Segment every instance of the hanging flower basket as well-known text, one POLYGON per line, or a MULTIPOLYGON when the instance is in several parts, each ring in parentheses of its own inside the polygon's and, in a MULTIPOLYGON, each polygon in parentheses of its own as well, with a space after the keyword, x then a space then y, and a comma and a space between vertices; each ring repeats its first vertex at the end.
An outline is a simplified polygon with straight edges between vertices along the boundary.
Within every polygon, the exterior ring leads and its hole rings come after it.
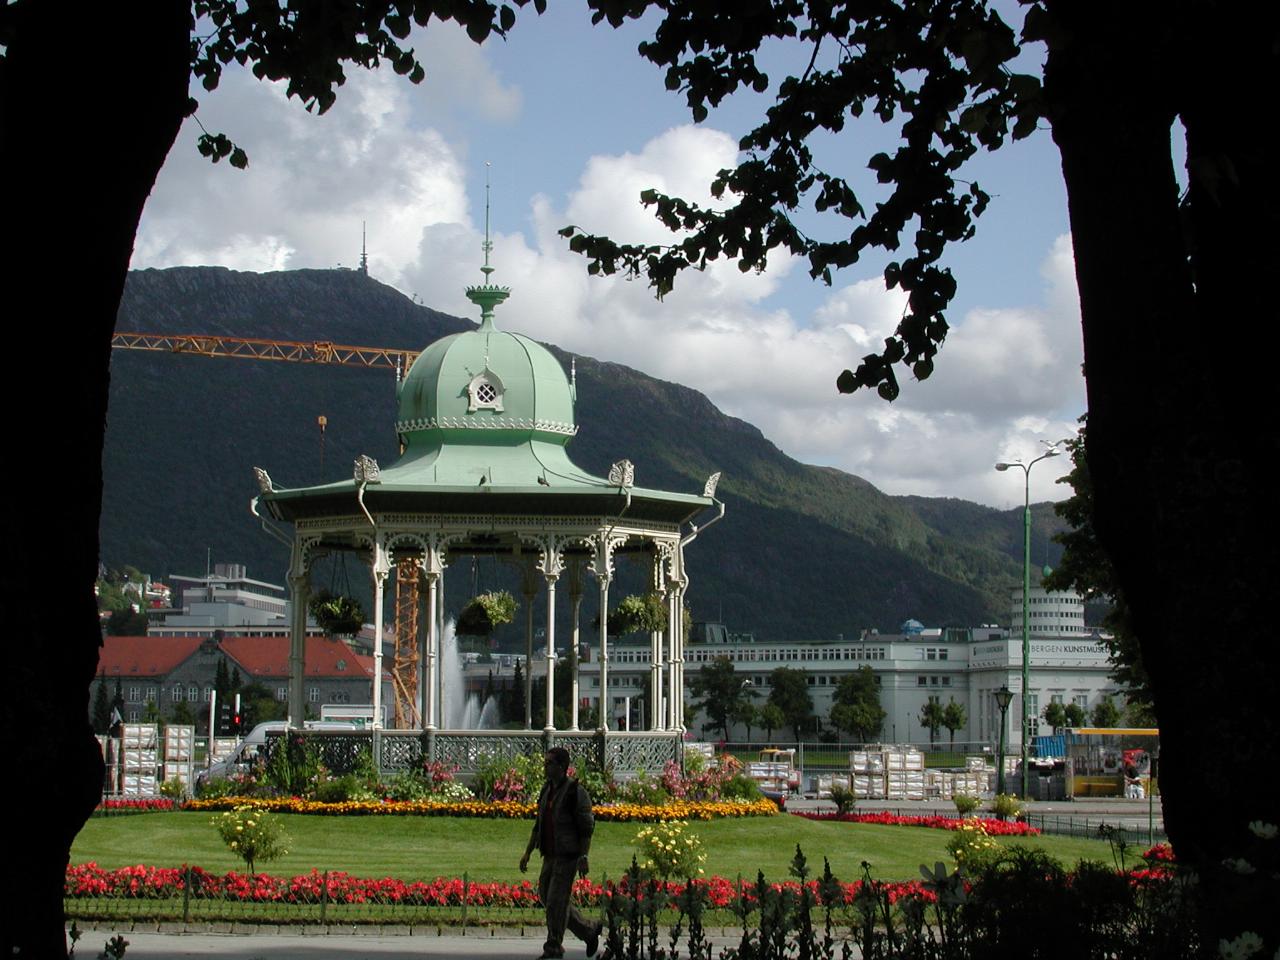
POLYGON ((470 636, 489 636, 495 627, 512 621, 518 605, 509 591, 497 591, 477 595, 463 609, 459 615, 455 628, 456 634, 470 636))
POLYGON ((667 622, 666 605, 662 598, 654 592, 644 595, 631 595, 623 598, 609 615, 608 620, 609 632, 614 636, 637 632, 653 632, 665 630, 667 622))
POLYGON ((364 625, 364 611, 359 601, 352 597, 334 594, 327 590, 322 590, 311 599, 308 609, 322 630, 330 636, 353 635, 359 632, 364 625))

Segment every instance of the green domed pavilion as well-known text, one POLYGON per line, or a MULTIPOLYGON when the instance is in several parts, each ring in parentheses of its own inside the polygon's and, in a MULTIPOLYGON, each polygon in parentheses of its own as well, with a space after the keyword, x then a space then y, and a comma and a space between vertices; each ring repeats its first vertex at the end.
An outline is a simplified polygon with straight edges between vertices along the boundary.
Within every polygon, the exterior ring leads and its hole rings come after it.
MULTIPOLYGON (((418 356, 399 384, 396 429, 403 450, 396 464, 382 469, 367 456, 358 460, 351 480, 293 489, 276 488, 265 471, 256 470, 261 490, 253 511, 293 525, 290 578, 293 615, 289 715, 291 726, 303 724, 303 656, 310 567, 317 557, 335 551, 353 551, 370 559, 374 586, 375 660, 381 681, 385 586, 392 569, 410 567, 425 600, 425 628, 417 639, 417 690, 407 690, 413 723, 438 741, 442 736, 444 680, 437 668, 444 622, 442 580, 449 565, 462 556, 497 554, 521 566, 526 601, 545 590, 547 676, 554 678, 557 588, 568 587, 575 660, 584 572, 593 577, 605 611, 617 553, 648 555, 653 565, 653 583, 668 605, 668 630, 652 635, 650 702, 663 705, 651 717, 651 729, 678 738, 683 732, 683 675, 682 598, 688 584, 682 548, 700 529, 691 522, 707 509, 725 511, 714 495, 718 473, 709 478, 701 495, 636 487, 631 462, 616 462, 607 478, 596 477, 571 462, 566 446, 576 433, 574 380, 546 348, 527 337, 495 328, 493 310, 509 296, 508 288, 491 285, 486 254, 485 284, 467 289, 467 297, 482 310, 478 328, 436 340, 418 356)), ((599 734, 609 730, 608 633, 602 622, 597 642, 601 693, 599 734)), ((530 601, 526 605, 527 684, 531 683, 534 628, 530 601)), ((547 735, 553 733, 553 682, 547 682, 547 735)), ((375 725, 381 722, 381 682, 374 682, 375 725)), ((577 731, 578 694, 576 661, 571 731, 577 731)), ((531 705, 526 695, 526 729, 530 726, 531 705)))

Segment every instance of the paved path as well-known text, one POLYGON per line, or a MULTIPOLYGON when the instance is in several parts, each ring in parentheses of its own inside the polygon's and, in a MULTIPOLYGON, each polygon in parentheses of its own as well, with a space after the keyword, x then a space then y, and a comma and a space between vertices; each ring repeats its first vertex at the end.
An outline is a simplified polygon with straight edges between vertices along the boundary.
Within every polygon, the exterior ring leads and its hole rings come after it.
MULTIPOLYGON (((95 957, 105 941, 120 932, 128 942, 126 960, 182 960, 186 957, 225 960, 359 960, 394 956, 439 958, 452 957, 483 957, 498 960, 531 960, 541 954, 542 936, 522 936, 508 931, 497 937, 474 931, 468 935, 412 935, 407 929, 400 933, 329 933, 317 928, 287 928, 282 932, 226 933, 179 933, 130 930, 103 924, 96 929, 85 930, 76 952, 78 956, 95 957)), ((572 941, 565 952, 568 960, 585 957, 582 945, 572 941)))

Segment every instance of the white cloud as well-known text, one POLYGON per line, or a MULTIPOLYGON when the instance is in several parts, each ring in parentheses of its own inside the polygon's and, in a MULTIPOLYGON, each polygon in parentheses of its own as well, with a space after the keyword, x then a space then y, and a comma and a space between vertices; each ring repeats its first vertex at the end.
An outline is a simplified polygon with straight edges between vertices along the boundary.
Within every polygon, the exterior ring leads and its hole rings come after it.
POLYGON ((311 115, 285 96, 284 85, 257 82, 244 70, 228 70, 217 93, 202 104, 199 117, 207 130, 225 132, 249 152, 250 168, 238 172, 224 162, 212 165, 194 150, 200 127, 189 119, 172 150, 147 207, 133 261, 135 267, 212 263, 253 270, 354 265, 359 258, 362 221, 369 225, 371 272, 398 287, 418 255, 423 225, 468 222, 468 206, 459 152, 429 121, 449 122, 449 105, 463 98, 489 118, 508 119, 520 109, 520 95, 487 70, 476 46, 448 29, 418 37, 420 52, 430 71, 441 75, 426 97, 391 71, 351 69, 334 107, 322 116, 311 115))

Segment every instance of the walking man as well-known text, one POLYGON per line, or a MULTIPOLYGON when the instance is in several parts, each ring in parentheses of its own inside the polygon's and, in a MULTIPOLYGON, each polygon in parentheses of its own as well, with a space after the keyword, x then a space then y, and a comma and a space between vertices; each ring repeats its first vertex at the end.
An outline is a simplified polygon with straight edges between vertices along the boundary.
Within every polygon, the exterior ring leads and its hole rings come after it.
POLYGON ((541 956, 542 960, 564 957, 563 939, 566 926, 586 944, 586 957, 593 957, 597 951, 602 924, 589 924, 571 902, 571 891, 575 874, 585 877, 589 871, 588 853, 594 825, 590 796, 577 781, 568 777, 570 759, 567 749, 555 747, 547 751, 544 761, 546 780, 538 799, 536 816, 528 844, 519 864, 521 872, 527 871, 529 859, 535 847, 542 855, 542 865, 538 883, 539 895, 546 912, 547 936, 541 956))

